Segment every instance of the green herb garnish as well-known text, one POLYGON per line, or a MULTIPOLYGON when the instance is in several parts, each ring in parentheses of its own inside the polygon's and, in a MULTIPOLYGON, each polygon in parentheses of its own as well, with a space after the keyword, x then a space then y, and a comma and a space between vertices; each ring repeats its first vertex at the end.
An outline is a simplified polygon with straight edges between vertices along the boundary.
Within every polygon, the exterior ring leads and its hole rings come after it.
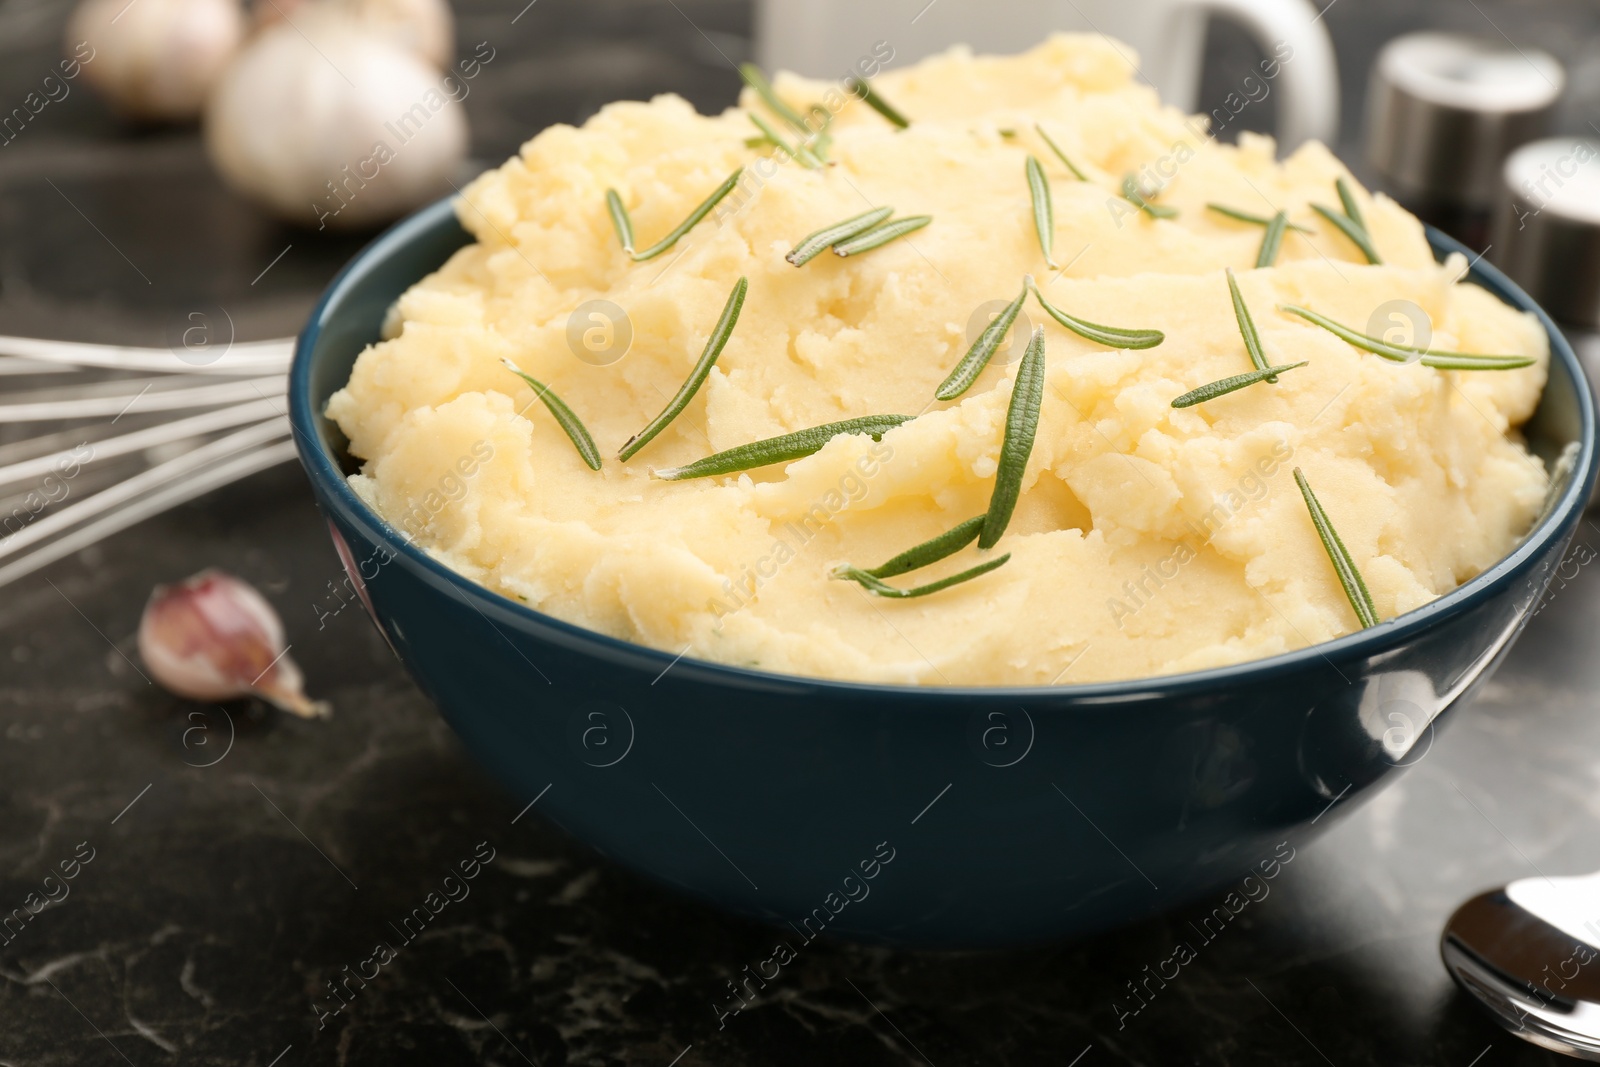
POLYGON ((1312 209, 1337 228, 1360 250, 1371 264, 1378 264, 1382 262, 1373 243, 1357 201, 1344 178, 1336 179, 1336 189, 1343 208, 1343 214, 1321 205, 1311 204, 1312 209))
POLYGON ((631 256, 634 250, 633 245, 634 238, 631 221, 625 206, 615 188, 606 190, 606 200, 609 213, 623 250, 631 256))
POLYGON ((1008 553, 946 578, 908 589, 904 589, 888 585, 865 571, 846 565, 835 568, 830 577, 855 581, 868 592, 882 597, 902 599, 925 596, 973 579, 996 569, 1006 563, 1012 556, 1008 553))
POLYGON ((889 430, 915 418, 907 415, 873 415, 827 424, 742 445, 716 453, 681 467, 651 470, 651 477, 666 480, 684 480, 740 472, 805 457, 818 451, 836 436, 843 434, 868 434, 876 440, 889 430))
POLYGON ((955 399, 971 387, 985 368, 999 344, 1016 319, 1029 291, 1029 284, 1025 281, 1021 292, 982 332, 949 375, 935 391, 936 399, 947 401, 955 399))
POLYGON ((1188 408, 1260 382, 1276 382, 1279 373, 1305 366, 1307 361, 1272 367, 1248 372, 1206 384, 1182 395, 1171 402, 1172 408, 1188 408))
POLYGON ((1040 124, 1036 123, 1034 128, 1041 138, 1056 156, 1079 181, 1088 182, 1088 178, 1067 156, 1064 152, 1046 132, 1040 124))
POLYGON ((626 461, 642 449, 683 411, 705 380, 727 342, 737 322, 748 288, 747 278, 740 277, 727 300, 718 322, 708 340, 701 356, 686 380, 661 413, 623 446, 618 455, 620 460, 626 461))
POLYGON ((784 258, 798 268, 831 246, 866 232, 893 214, 893 208, 887 206, 872 210, 820 229, 802 239, 784 258))
POLYGON ((525 373, 509 359, 502 359, 502 364, 523 380, 544 404, 569 438, 583 460, 590 469, 597 471, 601 469, 601 456, 593 439, 581 421, 563 401, 547 386, 525 373))
POLYGON ((1042 308, 1058 323, 1074 333, 1091 341, 1114 348, 1125 349, 1147 349, 1160 345, 1164 340, 1164 332, 1156 330, 1125 329, 1105 326, 1086 321, 1067 314, 1048 302, 1030 276, 1025 285, 1030 286, 1042 308))
POLYGON ((1428 349, 1390 343, 1356 331, 1306 308, 1285 304, 1281 310, 1301 317, 1327 330, 1352 345, 1395 362, 1419 362, 1423 365, 1444 370, 1510 370, 1533 365, 1536 361, 1531 357, 1522 356, 1477 354, 1428 349))
MULTIPOLYGON (((1262 348, 1258 332, 1250 312, 1242 296, 1231 268, 1224 268, 1240 333, 1252 363, 1257 370, 1267 370, 1271 367, 1262 348)), ((1267 381, 1275 381, 1274 377, 1268 377, 1267 381)))
POLYGON ((1047 179, 1037 158, 1029 153, 1025 165, 1025 173, 1031 196, 1034 223, 1039 243, 1047 264, 1052 269, 1057 268, 1052 255, 1054 231, 1053 203, 1047 179))
POLYGON ((834 245, 833 250, 838 256, 845 257, 873 249, 928 225, 933 219, 928 215, 906 217, 886 222, 855 237, 834 245))
POLYGON ((1023 477, 1036 434, 1042 400, 1046 367, 1043 327, 1037 327, 1031 337, 1015 378, 1008 408, 1005 430, 991 499, 978 544, 981 549, 990 548, 999 540, 1010 520, 1019 496, 1023 477))
POLYGON ((633 232, 631 221, 620 197, 614 189, 607 189, 607 202, 615 225, 626 250, 636 263, 654 258, 671 247, 710 212, 737 184, 743 172, 743 166, 733 172, 711 195, 691 212, 687 218, 659 242, 642 252, 632 251, 633 232))
POLYGON ((1350 555, 1309 485, 1301 469, 1296 467, 1293 472, 1319 537, 1355 614, 1363 628, 1377 625, 1379 620, 1374 603, 1361 575, 1350 555))
POLYGON ((818 169, 824 164, 803 141, 791 147, 773 127, 758 115, 752 112, 746 114, 762 133, 765 141, 769 142, 791 158, 796 160, 809 169, 818 169))
POLYGON ((1165 205, 1153 204, 1141 192, 1134 176, 1129 175, 1124 178, 1121 186, 1123 198, 1127 200, 1152 218, 1172 218, 1178 215, 1177 209, 1165 205))
POLYGON ((864 569, 852 568, 876 579, 885 579, 925 567, 954 554, 979 537, 987 516, 978 516, 962 523, 957 526, 897 555, 878 567, 864 569))
POLYGON ((752 63, 744 63, 739 66, 739 71, 745 83, 755 91, 768 108, 799 132, 806 135, 811 134, 802 116, 778 97, 775 91, 759 67, 752 63))
POLYGON ((1287 224, 1287 213, 1280 210, 1273 217, 1266 227, 1259 250, 1255 266, 1259 269, 1273 266, 1278 254, 1287 224))
MULTIPOLYGON (((1253 214, 1215 203, 1207 203, 1207 209, 1237 221, 1263 226, 1269 225, 1272 220, 1267 217, 1253 214)), ((1286 228, 1305 234, 1312 234, 1316 232, 1311 228, 1300 224, 1288 223, 1286 228)))
POLYGON ((910 121, 900 112, 881 97, 864 78, 850 78, 846 87, 870 107, 898 128, 903 129, 910 125, 910 121))

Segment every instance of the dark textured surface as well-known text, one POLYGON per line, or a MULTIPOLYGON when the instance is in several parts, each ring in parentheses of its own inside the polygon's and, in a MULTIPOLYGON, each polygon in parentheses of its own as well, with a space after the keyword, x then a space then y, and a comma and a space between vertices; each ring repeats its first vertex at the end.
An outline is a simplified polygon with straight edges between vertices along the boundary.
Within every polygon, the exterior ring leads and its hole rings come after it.
MULTIPOLYGON (((1591 571, 1600 531, 1586 524, 1560 584, 1499 674, 1397 785, 1284 867, 1266 899, 1249 905, 1209 943, 1194 930, 1206 907, 1079 944, 1000 954, 921 955, 814 942, 756 1004, 717 1030, 728 979, 771 954, 774 932, 719 915, 623 873, 543 824, 472 765, 354 607, 320 620, 341 570, 298 471, 285 466, 145 525, 0 592, 0 909, 17 908, 82 841, 94 850, 65 897, 0 946, 0 1064, 191 1064, 566 1064, 923 1063, 1183 1064, 1495 1067, 1559 1062, 1501 1032, 1452 990, 1434 949, 1442 920, 1470 891, 1539 870, 1552 875, 1600 867, 1600 723, 1594 715, 1600 665, 1589 649, 1600 622, 1600 582, 1591 571), (314 691, 338 707, 328 723, 303 723, 244 705, 202 715, 147 684, 132 664, 134 627, 149 587, 212 563, 251 579, 278 605, 314 691), (376 943, 485 840, 496 858, 322 1030, 312 1006, 330 980, 367 959, 376 943), (1169 957, 1182 939, 1197 955, 1136 1014, 1126 986, 1169 957)), ((323 240, 267 222, 216 188, 189 132, 124 130, 81 87, 0 152, 0 332, 156 343, 195 306, 224 305, 248 338, 290 332, 356 239, 323 240), (252 279, 288 244, 294 247, 252 288, 252 279)), ((467 103, 479 158, 493 162, 546 122, 581 119, 606 99, 677 89, 705 109, 730 101, 737 83, 716 49, 740 60, 749 19, 741 3, 539 3, 512 28, 517 5, 462 4, 462 40, 492 39, 500 53, 467 103)), ((1505 29, 1563 53, 1579 90, 1595 93, 1594 9, 1574 3, 1479 3, 1505 29)), ((1351 71, 1364 70, 1376 41, 1414 24, 1476 20, 1471 6, 1338 0, 1326 16, 1351 71)), ((18 97, 53 60, 61 6, 0 0, 0 93, 18 97)), ((1215 29, 1216 72, 1249 47, 1215 29)))

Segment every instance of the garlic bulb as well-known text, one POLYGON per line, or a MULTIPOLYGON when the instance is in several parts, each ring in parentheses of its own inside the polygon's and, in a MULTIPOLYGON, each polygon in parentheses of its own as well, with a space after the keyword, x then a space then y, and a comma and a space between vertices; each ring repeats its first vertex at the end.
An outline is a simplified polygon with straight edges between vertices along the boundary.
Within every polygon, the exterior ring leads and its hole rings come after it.
POLYGON ((117 113, 136 119, 175 121, 192 120, 200 114, 207 94, 241 44, 247 27, 238 0, 84 0, 72 15, 65 35, 69 54, 83 41, 94 49, 95 62, 83 66, 84 81, 105 97, 117 113))
POLYGON ((281 709, 306 718, 322 717, 330 713, 328 704, 309 700, 303 692, 303 676, 287 653, 281 621, 269 603, 249 584, 216 569, 208 569, 172 586, 157 586, 145 607, 138 634, 139 653, 154 680, 176 695, 198 700, 217 701, 256 695, 281 709))
POLYGON ((450 178, 466 155, 467 127, 463 109, 440 74, 411 53, 369 32, 355 19, 323 16, 269 27, 248 44, 218 83, 205 112, 205 138, 210 157, 228 184, 288 220, 325 227, 353 228, 391 219, 450 190, 450 178))
POLYGON ((263 28, 285 19, 306 30, 305 18, 320 18, 325 12, 356 19, 375 34, 401 46, 443 70, 448 68, 454 55, 454 19, 447 0, 260 0, 255 9, 256 24, 263 28))

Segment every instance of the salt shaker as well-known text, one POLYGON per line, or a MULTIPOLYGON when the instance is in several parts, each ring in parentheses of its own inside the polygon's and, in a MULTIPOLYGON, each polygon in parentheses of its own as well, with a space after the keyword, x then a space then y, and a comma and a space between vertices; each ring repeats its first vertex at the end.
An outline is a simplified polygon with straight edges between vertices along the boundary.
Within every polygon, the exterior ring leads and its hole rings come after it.
POLYGON ((1593 389, 1600 380, 1600 140, 1586 137, 1556 137, 1528 143, 1511 154, 1503 164, 1501 203, 1495 211, 1489 257, 1556 320, 1572 344, 1593 389))
POLYGON ((1500 167, 1512 150, 1543 135, 1566 82, 1562 66, 1554 57, 1537 49, 1450 33, 1422 32, 1397 37, 1383 47, 1375 62, 1368 95, 1367 156, 1386 190, 1414 214, 1480 251, 1488 245, 1490 216, 1502 190, 1500 167))

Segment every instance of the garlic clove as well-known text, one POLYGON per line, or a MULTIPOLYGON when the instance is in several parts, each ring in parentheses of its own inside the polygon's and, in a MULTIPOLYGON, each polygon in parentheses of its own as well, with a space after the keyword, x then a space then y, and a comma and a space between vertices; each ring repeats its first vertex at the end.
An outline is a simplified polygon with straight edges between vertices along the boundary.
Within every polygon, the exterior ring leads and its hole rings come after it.
POLYGON ((309 700, 303 692, 303 674, 288 655, 282 623, 270 604, 250 584, 216 569, 207 569, 181 582, 157 587, 146 604, 138 632, 139 653, 154 679, 175 695, 206 701, 230 700, 250 695, 259 696, 283 710, 307 718, 325 717, 331 711, 328 703, 309 700))
POLYGON ((105 98, 114 111, 129 118, 162 121, 187 121, 199 116, 207 95, 244 40, 247 21, 237 0, 142 0, 131 4, 124 0, 84 0, 73 13, 67 27, 65 42, 68 55, 77 54, 78 45, 86 43, 92 51, 82 66, 84 81, 105 98))
POLYGON ((449 68, 455 52, 454 18, 447 0, 258 0, 254 7, 254 22, 257 29, 263 30, 282 21, 290 21, 305 30, 308 22, 328 13, 353 18, 375 35, 383 37, 411 52, 441 70, 449 68))

